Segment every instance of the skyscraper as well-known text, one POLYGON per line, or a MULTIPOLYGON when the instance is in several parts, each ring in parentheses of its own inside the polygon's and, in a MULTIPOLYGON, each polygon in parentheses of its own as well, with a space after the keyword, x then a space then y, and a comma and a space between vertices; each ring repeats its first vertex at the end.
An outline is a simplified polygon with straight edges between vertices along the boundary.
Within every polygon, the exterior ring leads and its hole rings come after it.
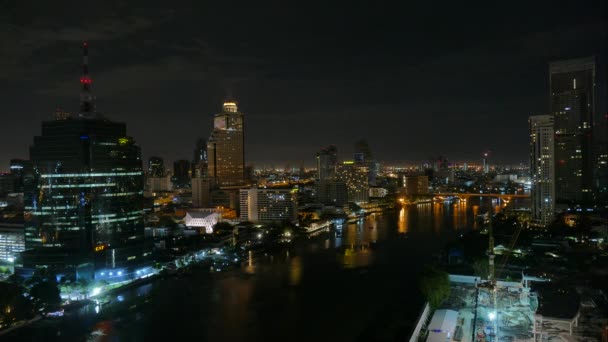
POLYGON ((555 186, 556 204, 564 206, 571 206, 583 204, 590 204, 593 200, 593 128, 596 111, 595 96, 595 85, 596 65, 594 56, 577 59, 558 61, 550 63, 549 71, 550 81, 550 111, 554 118, 555 140, 555 186))
POLYGON ((530 150, 530 171, 532 179, 532 218, 538 224, 545 226, 551 223, 553 219, 555 210, 555 194, 554 143, 554 118, 550 115, 538 115, 529 118, 530 150))
POLYGON ((317 177, 319 181, 324 181, 333 179, 335 176, 337 164, 337 149, 335 145, 331 145, 318 152, 316 156, 317 162, 317 177))
POLYGON ((149 158, 148 165, 148 177, 164 177, 165 175, 165 171, 164 162, 162 158, 154 156, 153 156, 149 158))
POLYGON ((172 180, 175 188, 184 188, 190 186, 190 179, 191 163, 187 160, 178 160, 174 162, 173 173, 173 178, 172 180))
POLYGON ((87 60, 87 43, 83 43, 84 61, 80 112, 76 117, 66 116, 54 121, 42 122, 42 135, 34 137, 34 143, 30 148, 31 174, 27 175, 24 183, 25 219, 25 250, 22 261, 25 270, 43 266, 64 274, 78 277, 106 279, 111 282, 123 280, 135 274, 135 268, 145 264, 151 251, 147 249, 144 239, 143 200, 143 172, 140 147, 127 134, 125 124, 109 121, 96 112, 91 91, 91 79, 88 75, 87 60))
POLYGON ((348 202, 368 202, 369 198, 368 167, 364 165, 358 165, 353 161, 345 161, 337 167, 336 180, 346 183, 347 193, 348 202))
POLYGON ((241 185, 245 183, 244 167, 244 117, 243 113, 239 112, 236 101, 228 100, 223 103, 221 112, 215 115, 214 120, 214 127, 207 144, 208 172, 210 180, 214 186, 228 186, 241 185))
POLYGON ((200 177, 207 178, 208 174, 208 167, 207 146, 207 142, 201 138, 197 140, 196 145, 194 151, 194 157, 192 167, 192 178, 200 177))

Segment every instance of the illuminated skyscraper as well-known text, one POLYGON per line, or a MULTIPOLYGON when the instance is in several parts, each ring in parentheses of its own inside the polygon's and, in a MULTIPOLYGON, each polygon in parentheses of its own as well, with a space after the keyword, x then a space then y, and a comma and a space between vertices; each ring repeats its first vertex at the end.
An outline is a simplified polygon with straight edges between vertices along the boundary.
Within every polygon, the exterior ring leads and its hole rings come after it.
POLYGON ((228 186, 241 185, 245 183, 244 167, 244 114, 238 111, 237 103, 234 101, 227 101, 223 103, 222 111, 214 116, 214 128, 207 143, 208 171, 208 175, 211 182, 214 186, 228 186))
POLYGON ((549 115, 530 116, 529 121, 530 147, 530 171, 532 179, 532 217, 535 222, 541 225, 545 226, 551 223, 553 219, 555 210, 555 191, 554 146, 554 117, 549 115))
POLYGON ((555 188, 556 202, 565 206, 571 206, 581 204, 590 204, 593 199, 593 128, 596 111, 595 92, 596 63, 594 57, 559 61, 551 63, 549 68, 550 80, 550 111, 554 118, 555 140, 555 188))
POLYGON ((353 161, 345 161, 337 167, 336 179, 346 184, 348 202, 368 202, 369 198, 368 167, 363 165, 358 165, 353 161))
POLYGON ((81 98, 81 112, 75 117, 62 117, 58 120, 43 122, 41 135, 34 137, 34 143, 30 148, 31 170, 24 181, 25 223, 25 251, 21 260, 24 271, 43 266, 67 275, 71 274, 79 277, 105 279, 111 282, 123 280, 135 276, 135 269, 144 266, 151 251, 147 249, 144 238, 143 195, 144 181, 140 147, 127 135, 126 125, 105 119, 95 111, 90 90, 92 81, 87 73, 86 42, 83 47, 85 53, 84 74, 81 80, 83 91, 81 98))

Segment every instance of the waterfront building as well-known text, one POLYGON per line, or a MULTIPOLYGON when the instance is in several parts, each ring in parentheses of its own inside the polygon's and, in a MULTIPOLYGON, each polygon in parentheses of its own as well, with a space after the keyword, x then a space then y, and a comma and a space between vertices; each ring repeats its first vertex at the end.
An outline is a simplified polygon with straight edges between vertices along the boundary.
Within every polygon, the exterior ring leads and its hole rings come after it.
POLYGON ((538 115, 529 118, 530 150, 530 172, 532 179, 532 217, 535 222, 541 225, 545 226, 551 223, 553 219, 555 210, 555 180, 554 157, 554 118, 550 115, 538 115))
POLYGON ((429 193, 429 180, 428 176, 424 175, 425 176, 419 175, 413 175, 407 176, 403 175, 402 182, 406 195, 423 195, 429 193))
POLYGON ((369 198, 368 167, 364 165, 357 164, 353 161, 345 161, 341 164, 339 164, 336 173, 336 180, 346 183, 348 202, 353 202, 362 203, 367 202, 369 198))
POLYGON ((595 101, 596 91, 596 65, 594 57, 583 58, 551 62, 549 68, 550 98, 550 111, 554 119, 555 141, 555 195, 557 205, 564 207, 590 204, 593 200, 593 171, 594 167, 593 134, 594 119, 596 119, 596 105, 595 101))
POLYGON ((242 221, 261 222, 273 222, 286 221, 295 222, 297 219, 297 194, 295 189, 262 189, 253 188, 249 189, 240 189, 240 218, 242 221))
POLYGON ((325 205, 329 205, 339 207, 344 207, 348 202, 347 186, 345 182, 336 180, 320 180, 315 183, 315 195, 317 202, 325 205))
POLYGON ((244 146, 244 114, 238 111, 237 102, 232 100, 228 100, 223 103, 221 112, 215 115, 214 120, 214 127, 207 144, 208 174, 213 186, 229 186, 242 185, 245 183, 244 146))
POLYGON ((322 149, 318 152, 316 156, 317 166, 317 180, 322 181, 330 180, 334 179, 338 162, 337 155, 337 149, 335 145, 331 145, 327 147, 322 149))
POLYGON ((94 98, 91 93, 91 79, 88 74, 87 57, 87 44, 84 42, 84 73, 80 80, 82 87, 80 111, 77 116, 66 116, 58 120, 43 122, 41 135, 34 137, 34 142, 30 149, 31 174, 26 175, 24 187, 25 250, 20 261, 24 275, 31 274, 36 267, 46 267, 59 273, 77 277, 105 279, 111 282, 123 280, 133 274, 136 268, 146 264, 151 252, 144 239, 143 191, 144 181, 140 147, 128 136, 125 124, 108 120, 95 111, 94 98))

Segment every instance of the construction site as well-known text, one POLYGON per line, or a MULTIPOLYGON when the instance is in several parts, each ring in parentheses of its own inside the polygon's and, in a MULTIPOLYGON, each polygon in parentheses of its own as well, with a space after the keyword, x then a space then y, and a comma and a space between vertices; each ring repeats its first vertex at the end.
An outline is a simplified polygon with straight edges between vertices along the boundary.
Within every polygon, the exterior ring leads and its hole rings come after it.
MULTIPOLYGON (((568 342, 597 341, 608 342, 608 300, 602 291, 592 289, 584 284, 577 286, 564 286, 563 282, 555 283, 550 278, 527 275, 522 271, 520 281, 503 281, 501 276, 511 254, 502 255, 498 269, 494 265, 494 240, 491 222, 488 228, 488 272, 486 280, 475 276, 449 274, 450 296, 442 305, 433 312, 427 306, 421 315, 419 323, 420 329, 415 331, 410 341, 443 342, 455 341, 464 342, 526 341, 535 342, 561 341, 568 342)), ((507 250, 513 250, 521 230, 521 226, 515 230, 507 250)))

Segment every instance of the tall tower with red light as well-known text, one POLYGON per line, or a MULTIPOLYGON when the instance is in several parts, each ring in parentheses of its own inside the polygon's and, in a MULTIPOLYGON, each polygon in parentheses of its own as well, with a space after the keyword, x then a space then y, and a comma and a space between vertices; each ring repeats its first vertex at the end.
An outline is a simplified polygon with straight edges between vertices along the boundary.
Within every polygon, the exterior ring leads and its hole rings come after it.
POLYGON ((90 78, 88 70, 88 42, 84 41, 82 46, 83 50, 83 73, 80 79, 81 86, 80 103, 80 108, 79 117, 84 118, 92 118, 96 117, 95 104, 95 98, 92 93, 91 90, 92 79, 90 78))

